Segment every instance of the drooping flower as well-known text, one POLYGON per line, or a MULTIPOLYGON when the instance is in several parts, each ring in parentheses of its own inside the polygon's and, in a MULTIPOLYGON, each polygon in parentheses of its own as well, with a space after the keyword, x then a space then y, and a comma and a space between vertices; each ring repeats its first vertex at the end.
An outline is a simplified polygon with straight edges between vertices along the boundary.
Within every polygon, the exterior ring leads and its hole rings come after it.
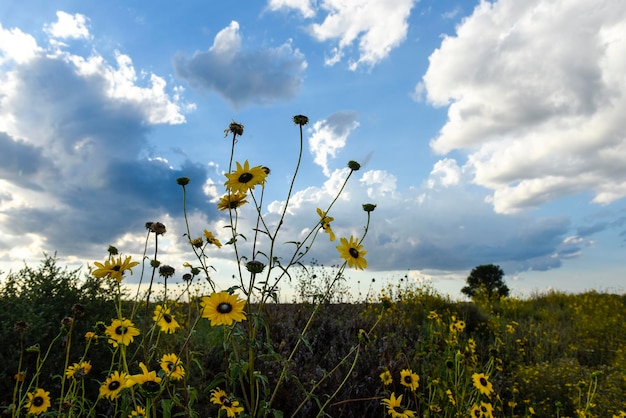
POLYGON ((34 392, 29 392, 27 395, 28 400, 24 406, 28 414, 37 415, 46 412, 51 405, 50 397, 50 393, 38 387, 34 392))
POLYGON ((161 377, 157 376, 156 371, 149 371, 146 365, 142 362, 140 362, 139 365, 143 373, 128 376, 126 384, 128 388, 134 385, 138 385, 149 395, 153 395, 157 393, 160 389, 161 377))
POLYGON ((125 318, 120 319, 113 319, 111 324, 106 328, 105 333, 109 338, 108 342, 116 347, 120 344, 127 346, 133 342, 135 336, 139 336, 140 332, 131 321, 125 318))
POLYGON ((231 399, 227 394, 227 393, 219 388, 211 390, 211 402, 217 405, 220 405, 220 409, 226 411, 227 417, 232 418, 244 411, 244 408, 239 406, 239 401, 231 399))
POLYGON ((336 247, 339 252, 341 257, 347 261, 349 267, 352 267, 363 270, 367 267, 367 261, 363 256, 368 252, 363 249, 363 245, 359 243, 357 238, 351 236, 349 241, 345 238, 340 238, 341 245, 336 247))
POLYGON ((140 264, 139 262, 133 261, 131 257, 127 256, 123 261, 120 255, 118 258, 110 258, 103 263, 95 262, 94 263, 98 268, 93 270, 92 273, 95 277, 100 278, 106 277, 110 279, 114 279, 118 282, 121 282, 124 273, 127 269, 132 274, 132 268, 140 264))
POLYGON ((221 197, 219 202, 217 206, 219 210, 223 211, 231 209, 236 209, 249 202, 246 199, 247 195, 246 193, 234 192, 221 197))
POLYGON ((410 369, 403 369, 401 372, 401 378, 400 382, 402 385, 407 387, 414 391, 419 387, 419 376, 410 369))
POLYGON ((161 357, 160 364, 161 369, 165 372, 168 377, 173 380, 180 380, 185 376, 185 371, 181 361, 176 354, 170 353, 172 354, 165 354, 161 357))
POLYGON ((317 212, 321 219, 320 222, 321 226, 325 232, 329 234, 330 241, 334 241, 335 239, 335 235, 331 227, 330 222, 334 221, 333 217, 326 216, 326 212, 323 211, 319 208, 317 208, 317 212))
POLYGON ((391 393, 390 397, 387 399, 383 399, 382 403, 386 405, 388 414, 393 418, 414 418, 415 414, 412 410, 406 409, 401 405, 403 395, 401 395, 396 398, 395 393, 391 393))
POLYGON ((243 166, 238 162, 236 162, 237 169, 232 173, 227 173, 225 174, 228 179, 225 184, 226 188, 230 190, 231 194, 236 192, 245 193, 249 190, 254 189, 255 186, 264 184, 266 180, 267 174, 261 165, 250 168, 248 160, 246 160, 243 166))
POLYGON ((491 382, 489 382, 488 377, 483 373, 473 373, 472 378, 474 387, 478 389, 481 393, 489 397, 493 391, 493 386, 491 382))
POLYGON ((66 378, 71 379, 81 379, 85 377, 90 371, 92 366, 89 361, 82 361, 79 363, 75 363, 68 367, 65 373, 66 378))
POLYGON ((392 375, 389 370, 385 370, 384 372, 379 375, 380 378, 383 385, 387 386, 393 383, 393 379, 392 375))
POLYGON ((157 324, 162 332, 173 334, 180 326, 175 319, 174 315, 171 314, 170 310, 167 306, 157 305, 154 310, 153 319, 157 324))
POLYGON ((102 383, 99 389, 99 397, 105 397, 111 400, 117 399, 119 397, 121 390, 125 388, 128 375, 124 372, 115 371, 102 383))
POLYGON ((238 298, 238 295, 232 295, 225 291, 220 292, 216 292, 207 297, 203 297, 201 304, 203 308, 202 311, 202 317, 209 319, 211 323, 211 326, 224 325, 230 325, 234 322, 240 322, 246 319, 246 314, 244 311, 246 301, 238 298))
POLYGON ((219 248, 223 247, 222 246, 221 242, 209 231, 205 229, 204 231, 204 235, 207 241, 207 243, 217 246, 219 248))

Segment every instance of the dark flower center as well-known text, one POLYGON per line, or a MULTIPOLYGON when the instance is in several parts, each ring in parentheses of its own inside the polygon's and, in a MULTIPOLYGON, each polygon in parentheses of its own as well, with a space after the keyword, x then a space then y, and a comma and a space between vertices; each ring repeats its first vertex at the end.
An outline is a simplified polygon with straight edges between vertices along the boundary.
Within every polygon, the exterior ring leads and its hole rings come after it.
POLYGON ((33 402, 32 402, 34 406, 39 407, 40 407, 44 404, 44 400, 42 397, 38 396, 36 397, 34 397, 33 402))
POLYGON ((167 323, 171 323, 172 321, 172 316, 168 314, 164 314, 163 317, 163 318, 167 323))
POLYGON ((115 329, 115 333, 118 335, 123 335, 127 332, 127 328, 123 326, 119 326, 115 329))
POLYGON ((142 384, 142 388, 148 392, 155 392, 159 389, 160 385, 157 382, 150 380, 148 381, 147 381, 142 384))
POLYGON ((404 381, 406 382, 404 383, 411 384, 412 382, 412 377, 410 376, 405 376, 404 381))
POLYGON ((485 406, 481 406, 481 410, 484 414, 485 413, 487 412, 487 408, 485 406))
POLYGON ((359 257, 359 252, 354 248, 350 248, 349 250, 349 254, 355 259, 359 257))
POLYGON ((225 406, 227 407, 231 407, 232 405, 232 403, 228 397, 224 396, 223 395, 220 399, 221 403, 225 406))
POLYGON ((252 180, 253 179, 253 175, 250 173, 244 173, 239 176, 238 181, 241 183, 246 183, 252 180))
POLYGON ((394 406, 393 409, 393 411, 397 413, 402 414, 404 413, 404 409, 400 406, 394 406))
POLYGON ((481 385, 487 387, 488 383, 486 379, 483 377, 481 377, 479 381, 481 385))
POLYGON ((233 308, 231 304, 226 302, 221 302, 217 307, 217 311, 222 314, 226 314, 231 312, 233 308))
POLYGON ((172 363, 168 363, 167 365, 167 369, 171 372, 173 372, 176 368, 176 366, 172 363))
POLYGON ((113 381, 108 385, 108 389, 111 391, 115 391, 120 388, 121 384, 121 382, 117 381, 113 381))
POLYGON ((479 410, 475 410, 473 415, 478 418, 482 415, 481 414, 479 410))
POLYGON ((120 266, 117 265, 113 267, 112 270, 117 272, 121 270, 121 266, 120 266))

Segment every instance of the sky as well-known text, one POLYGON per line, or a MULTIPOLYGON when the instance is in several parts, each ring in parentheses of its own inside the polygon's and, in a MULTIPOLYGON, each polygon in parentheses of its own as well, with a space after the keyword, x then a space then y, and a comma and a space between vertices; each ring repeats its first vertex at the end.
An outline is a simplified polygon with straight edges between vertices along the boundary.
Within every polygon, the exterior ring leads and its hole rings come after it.
MULTIPOLYGON (((330 214, 337 237, 362 236, 367 218, 362 203, 376 204, 364 242, 368 269, 347 271, 347 283, 354 292, 403 280, 425 282, 457 299, 473 266, 499 264, 514 296, 551 290, 624 292, 626 225, 626 5, 623 0, 498 0, 494 1, 412 0, 343 0, 181 1, 3 0, 0 6, 0 270, 6 273, 37 264, 45 254, 56 254, 61 265, 86 267, 104 259, 109 244, 140 260, 146 244, 146 221, 161 221, 169 229, 159 243, 159 260, 176 268, 175 281, 185 272, 182 263, 195 261, 187 240, 179 177, 190 177, 186 201, 192 235, 199 236, 208 228, 223 242, 228 241, 227 214, 217 210, 216 203, 223 194, 232 143, 223 133, 233 119, 246 127, 235 147, 235 160, 270 167, 261 210, 270 224, 281 216, 298 156, 299 132, 291 117, 306 114, 302 161, 278 240, 281 252, 306 235, 319 220, 315 208, 329 206, 348 172, 347 161, 361 162, 330 214)), ((232 245, 208 250, 215 281, 223 288, 231 287, 235 264, 232 245)), ((336 243, 321 235, 307 257, 327 266, 340 264, 336 243)), ((255 214, 251 205, 240 213, 240 229, 253 227, 255 214)))

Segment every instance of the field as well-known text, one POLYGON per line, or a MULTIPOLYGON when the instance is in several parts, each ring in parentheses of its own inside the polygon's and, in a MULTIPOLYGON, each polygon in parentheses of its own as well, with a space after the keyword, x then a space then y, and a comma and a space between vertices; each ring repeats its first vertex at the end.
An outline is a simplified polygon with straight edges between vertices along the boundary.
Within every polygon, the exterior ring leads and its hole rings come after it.
MULTIPOLYGON (((147 368, 156 368, 161 353, 178 352, 186 370, 184 382, 174 382, 151 400, 156 416, 218 416, 218 405, 210 401, 212 390, 228 381, 228 373, 238 379, 251 363, 233 360, 233 353, 224 342, 225 330, 235 333, 248 330, 243 324, 254 322, 257 327, 254 366, 262 381, 260 393, 264 400, 272 396, 272 411, 267 415, 315 417, 323 406, 326 416, 337 417, 431 416, 436 417, 478 416, 511 417, 603 417, 626 416, 626 296, 592 291, 580 294, 549 292, 524 299, 510 298, 456 303, 426 287, 403 283, 389 287, 365 303, 298 303, 251 306, 247 321, 229 327, 213 325, 199 317, 199 300, 170 306, 183 331, 195 324, 193 331, 160 336, 133 354, 151 361, 147 368), (159 350, 153 357, 149 350, 159 350)), ((98 321, 107 322, 116 315, 111 292, 99 281, 82 277, 78 273, 60 269, 50 257, 37 269, 28 268, 3 278, 0 287, 0 337, 3 342, 0 352, 0 403, 6 414, 24 417, 24 401, 19 408, 12 407, 30 390, 41 387, 50 393, 50 409, 41 416, 128 416, 130 406, 97 395, 110 370, 112 349, 104 337, 92 343, 83 337, 88 331, 98 333, 98 321), (91 364, 74 392, 75 375, 67 376, 67 368, 86 359, 91 364)), ((136 309, 135 323, 151 321, 153 308, 127 301, 123 302, 123 309, 136 309)), ((245 390, 232 385, 232 396, 246 405, 245 390)), ((236 414, 246 417, 246 408, 236 414)))

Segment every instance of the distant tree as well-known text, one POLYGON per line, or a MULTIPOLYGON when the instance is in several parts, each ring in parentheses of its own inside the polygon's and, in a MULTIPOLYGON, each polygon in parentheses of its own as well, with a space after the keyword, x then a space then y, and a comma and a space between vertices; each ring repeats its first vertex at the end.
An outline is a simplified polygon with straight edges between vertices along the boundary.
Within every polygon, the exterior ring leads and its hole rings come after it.
POLYGON ((504 282, 503 278, 504 274, 503 270, 497 265, 489 264, 487 265, 480 265, 474 268, 466 280, 467 286, 463 287, 461 291, 464 294, 472 298, 478 295, 484 295, 489 299, 509 296, 509 289, 504 282))

